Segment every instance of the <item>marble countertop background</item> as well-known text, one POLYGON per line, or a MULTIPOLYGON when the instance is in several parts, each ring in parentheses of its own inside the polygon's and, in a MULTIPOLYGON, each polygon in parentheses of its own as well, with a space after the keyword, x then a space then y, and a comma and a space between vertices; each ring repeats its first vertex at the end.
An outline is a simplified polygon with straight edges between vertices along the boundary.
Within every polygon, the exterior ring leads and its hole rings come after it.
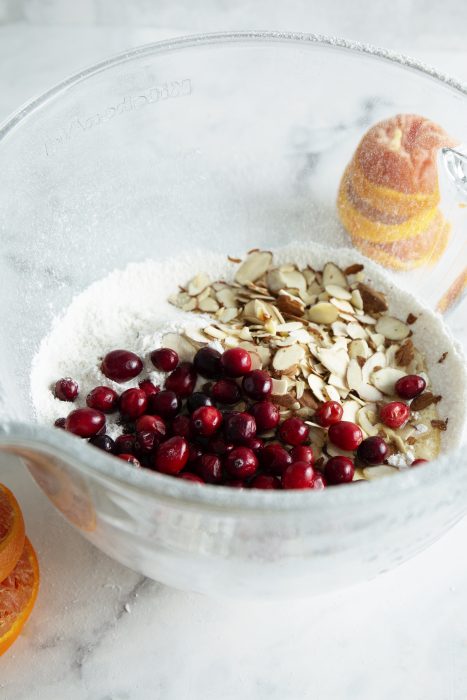
MULTIPOLYGON (((467 519, 420 556, 373 582, 309 601, 267 604, 219 601, 179 592, 147 580, 117 564, 88 544, 57 515, 18 460, 0 456, 0 479, 15 491, 25 512, 29 532, 41 559, 42 585, 37 607, 20 640, 0 661, 0 700, 218 700, 305 700, 464 700, 467 696, 467 567, 465 563, 467 519)), ((357 4, 334 0, 325 3, 295 0, 272 7, 268 1, 227 3, 223 0, 206 0, 201 8, 168 0, 79 0, 0 0, 0 120, 22 103, 78 69, 128 47, 189 32, 252 28, 286 29, 329 33, 396 48, 467 81, 467 7, 464 0, 445 0, 442 11, 429 0, 366 1, 357 4)), ((466 341, 465 311, 458 310, 451 319, 455 334, 466 341)))

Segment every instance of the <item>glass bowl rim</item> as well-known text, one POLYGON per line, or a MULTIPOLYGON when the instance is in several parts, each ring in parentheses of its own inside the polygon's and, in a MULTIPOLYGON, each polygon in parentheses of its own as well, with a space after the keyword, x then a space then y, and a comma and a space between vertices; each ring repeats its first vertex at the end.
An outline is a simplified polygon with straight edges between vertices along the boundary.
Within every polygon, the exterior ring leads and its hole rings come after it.
MULTIPOLYGON (((413 490, 435 485, 437 481, 457 470, 458 457, 465 452, 464 446, 446 453, 420 469, 407 469, 392 478, 354 484, 352 488, 329 488, 319 492, 311 490, 283 491, 272 492, 258 489, 237 489, 206 484, 202 486, 144 469, 134 469, 56 428, 18 422, 0 424, 0 446, 24 455, 25 450, 37 451, 68 464, 79 472, 88 473, 90 478, 150 494, 162 500, 175 501, 179 504, 229 512, 256 511, 261 515, 311 511, 315 515, 335 507, 350 507, 379 500, 394 499, 413 490), (93 460, 83 461, 83 448, 93 460)), ((201 46, 224 45, 245 42, 264 44, 274 43, 297 44, 340 50, 397 65, 403 70, 409 70, 440 83, 465 97, 467 93, 467 85, 417 60, 387 49, 341 38, 309 33, 252 30, 244 31, 207 33, 184 36, 145 44, 112 56, 70 76, 39 96, 29 101, 0 125, 0 141, 24 123, 28 117, 74 85, 117 65, 147 55, 157 55, 201 46)))

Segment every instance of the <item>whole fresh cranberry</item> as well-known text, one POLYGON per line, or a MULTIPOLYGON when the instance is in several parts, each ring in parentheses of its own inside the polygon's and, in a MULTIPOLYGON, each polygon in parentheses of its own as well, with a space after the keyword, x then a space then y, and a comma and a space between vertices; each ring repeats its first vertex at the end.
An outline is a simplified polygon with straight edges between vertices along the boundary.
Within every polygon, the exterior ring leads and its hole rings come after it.
POLYGON ((256 423, 254 418, 250 414, 243 412, 239 413, 234 413, 225 417, 225 435, 227 442, 237 443, 243 443, 256 435, 256 423))
POLYGON ((307 462, 312 465, 314 464, 314 454, 312 448, 309 446, 300 445, 293 447, 290 453, 293 462, 301 461, 302 462, 307 462))
POLYGON ((156 453, 154 462, 156 470, 165 474, 174 475, 178 474, 185 466, 188 460, 189 451, 187 442, 185 438, 178 436, 174 436, 160 445, 156 453))
POLYGON ((224 457, 224 463, 226 471, 231 478, 236 478, 245 479, 254 475, 258 467, 258 460, 254 452, 250 449, 246 447, 236 447, 224 457))
POLYGON ((172 418, 180 412, 182 404, 180 399, 174 391, 163 390, 149 398, 149 407, 148 409, 151 413, 162 416, 164 418, 172 418))
POLYGON ((279 428, 279 435, 281 440, 286 443, 295 446, 303 444, 308 439, 310 430, 303 420, 297 417, 291 417, 284 421, 279 428))
POLYGON ((124 434, 119 436, 115 440, 115 448, 117 454, 133 454, 135 449, 135 434, 124 434))
POLYGON ((216 380, 223 376, 223 370, 221 362, 221 354, 213 348, 209 347, 203 347, 196 352, 193 362, 196 372, 200 374, 203 377, 216 380))
POLYGON ((336 485, 344 483, 348 483, 352 481, 355 471, 354 463, 348 458, 344 456, 336 456, 329 459, 325 466, 325 477, 328 483, 332 485, 336 485))
POLYGON ((251 369, 251 356, 245 349, 238 347, 226 350, 221 357, 221 363, 226 376, 234 378, 240 377, 248 373, 251 369))
POLYGON ((58 380, 55 384, 55 397, 62 401, 73 402, 77 398, 79 391, 78 383, 70 377, 66 377, 58 380))
POLYGON ((214 454, 206 453, 201 456, 196 462, 194 466, 195 471, 202 478, 205 483, 218 484, 222 482, 223 475, 222 474, 222 463, 220 457, 214 454))
POLYGON ((172 371, 170 375, 166 378, 165 385, 165 390, 172 391, 180 398, 185 398, 193 393, 197 379, 197 374, 192 363, 186 362, 182 362, 177 368, 172 371))
POLYGON ((172 435, 178 435, 187 438, 192 437, 193 433, 193 428, 192 423, 189 416, 183 415, 176 415, 172 422, 172 435))
POLYGON ((294 462, 287 467, 284 472, 282 478, 282 487, 287 490, 294 489, 310 489, 314 487, 315 472, 312 466, 307 462, 294 462))
POLYGON ((106 354, 102 362, 101 369, 104 375, 108 378, 119 383, 126 382, 140 374, 143 368, 143 362, 135 353, 125 350, 117 349, 106 354))
POLYGON ((230 451, 235 447, 233 443, 228 443, 219 435, 214 435, 209 439, 208 446, 208 452, 216 454, 223 455, 230 451))
POLYGON ((331 425, 340 421, 343 414, 343 408, 340 403, 333 401, 329 401, 322 404, 317 410, 314 415, 314 422, 323 427, 328 427, 331 425))
POLYGON ((203 484, 205 483, 203 479, 199 476, 193 473, 189 472, 184 472, 180 474, 179 473, 179 478, 189 481, 197 483, 203 484))
POLYGON ((215 382, 211 388, 211 398, 217 403, 228 405, 232 405, 238 403, 241 398, 241 392, 239 387, 235 381, 231 379, 221 379, 215 382))
POLYGON ((86 438, 92 437, 105 428, 105 417, 103 413, 94 409, 88 408, 81 408, 73 411, 67 416, 65 423, 65 429, 70 432, 81 437, 86 438))
POLYGON ((250 398, 256 401, 261 401, 268 398, 271 394, 272 390, 272 380, 270 374, 264 370, 253 370, 244 376, 242 383, 242 387, 245 394, 250 398))
POLYGON ((254 452, 258 452, 262 450, 264 446, 264 441, 256 436, 254 437, 249 438, 243 442, 244 446, 249 448, 253 450, 254 452))
POLYGON ((191 464, 197 461, 203 454, 204 453, 202 448, 198 445, 194 443, 189 443, 188 464, 191 464))
POLYGON ((164 420, 160 416, 154 415, 143 415, 136 420, 135 426, 135 430, 138 432, 145 431, 154 432, 160 441, 164 439, 167 434, 167 426, 164 420))
POLYGON ((363 439, 363 434, 361 428, 355 423, 348 421, 340 421, 329 426, 328 436, 329 440, 340 449, 347 451, 352 451, 357 449, 363 439))
POLYGON ((262 467, 267 472, 274 475, 282 476, 285 470, 292 462, 292 458, 288 451, 281 445, 277 443, 269 443, 260 451, 259 456, 262 467))
POLYGON ((250 406, 250 412, 256 420, 257 430, 260 433, 275 429, 279 423, 280 415, 279 407, 275 404, 269 401, 261 401, 250 406))
POLYGON ((195 392, 187 398, 186 406, 189 412, 192 413, 197 409, 206 406, 212 406, 212 401, 210 397, 206 394, 202 392, 195 392))
POLYGON ((54 426, 61 429, 65 429, 66 420, 65 417, 59 417, 61 418, 57 418, 54 423, 54 426))
POLYGON ((109 387, 103 386, 97 386, 86 396, 86 403, 88 407, 98 410, 104 413, 111 413, 117 410, 119 398, 117 392, 109 387))
POLYGON ((160 392, 160 387, 155 385, 149 380, 141 380, 138 385, 141 390, 143 390, 148 398, 160 392))
POLYGON ((246 485, 244 481, 240 479, 229 479, 224 482, 223 485, 227 487, 233 488, 237 488, 241 489, 245 488, 246 485))
POLYGON ((203 437, 210 437, 219 429, 222 423, 223 419, 221 412, 213 406, 204 406, 195 410, 191 418, 191 423, 195 433, 203 437))
POLYGON ((89 439, 89 443, 98 448, 108 453, 113 454, 116 452, 116 446, 114 441, 109 435, 103 434, 93 436, 89 439))
POLYGON ((179 363, 179 356, 175 350, 168 348, 161 348, 152 352, 150 356, 151 361, 155 368, 161 371, 169 372, 175 369, 179 363))
POLYGON ((410 408, 405 403, 399 402, 390 402, 380 408, 380 419, 385 425, 393 429, 397 429, 401 427, 406 423, 410 416, 410 408))
POLYGON ((141 463, 139 461, 134 455, 122 453, 117 455, 117 459, 118 458, 130 464, 134 467, 138 468, 141 467, 141 463))
POLYGON ((158 448, 159 442, 158 436, 155 432, 149 431, 138 431, 135 436, 134 445, 134 450, 137 456, 140 457, 151 454, 158 448))
POLYGON ((276 489, 281 489, 281 484, 280 480, 276 477, 271 475, 257 475, 249 484, 249 488, 263 489, 267 490, 276 489))
POLYGON ((357 449, 357 456, 364 464, 373 465, 382 464, 386 458, 388 453, 388 447, 385 441, 380 436, 372 436, 363 440, 357 449))
POLYGON ((422 458, 418 458, 413 461, 410 466, 412 467, 422 465, 420 464, 428 463, 428 460, 422 458))
POLYGON ((126 420, 135 420, 144 414, 147 407, 148 401, 146 394, 142 389, 131 388, 122 393, 119 402, 119 409, 122 417, 126 420))
POLYGON ((395 390, 398 396, 404 399, 409 400, 418 396, 426 389, 426 381, 421 376, 415 375, 406 375, 398 380, 395 385, 395 390))

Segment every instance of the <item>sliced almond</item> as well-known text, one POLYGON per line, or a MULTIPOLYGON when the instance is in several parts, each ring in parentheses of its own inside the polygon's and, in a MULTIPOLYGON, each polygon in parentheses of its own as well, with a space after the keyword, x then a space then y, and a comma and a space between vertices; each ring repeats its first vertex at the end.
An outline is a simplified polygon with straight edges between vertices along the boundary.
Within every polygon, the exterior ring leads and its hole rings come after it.
POLYGON ((225 339, 226 335, 225 333, 215 326, 209 325, 210 326, 206 326, 203 330, 205 334, 213 338, 219 339, 221 340, 225 339))
POLYGON ((193 297, 188 299, 190 300, 188 301, 181 306, 182 310, 188 312, 193 311, 196 309, 197 305, 197 298, 193 297))
POLYGON ((382 368, 386 366, 386 357, 385 353, 381 352, 376 352, 368 358, 363 366, 362 371, 362 378, 364 383, 369 383, 371 376, 376 369, 377 368, 382 368))
POLYGON ((270 266, 272 259, 272 253, 265 251, 252 251, 238 269, 235 275, 235 280, 240 284, 244 285, 249 282, 254 282, 264 275, 270 266))
POLYGON ((324 380, 320 377, 314 374, 310 374, 307 380, 310 388, 312 392, 316 397, 319 401, 324 402, 327 400, 323 392, 325 388, 325 384, 324 380))
POLYGON ((358 392, 359 387, 363 382, 362 370, 357 360, 355 359, 350 359, 347 369, 346 377, 349 388, 354 390, 358 392))
POLYGON ((359 323, 351 322, 353 323, 348 323, 347 328, 347 332, 350 337, 355 340, 358 339, 364 339, 367 337, 367 333, 363 327, 359 323))
POLYGON ((361 399, 365 401, 371 401, 369 402, 379 401, 383 399, 383 394, 375 387, 370 384, 362 383, 358 390, 358 394, 361 399))
POLYGON ((348 351, 350 358, 355 359, 358 357, 362 357, 366 359, 371 355, 371 352, 366 341, 362 339, 358 339, 351 342, 348 347, 348 351))
POLYGON ((305 353, 305 349, 300 345, 296 344, 289 347, 279 349, 275 354, 272 362, 273 368, 277 371, 284 371, 303 360, 305 353))
POLYGON ((352 305, 347 301, 339 299, 332 297, 330 301, 339 311, 350 314, 352 315, 355 311, 352 305))
POLYGON ((331 304, 327 302, 319 302, 310 308, 307 315, 309 320, 313 322, 327 325, 331 324, 337 320, 338 316, 338 311, 336 307, 331 304))
POLYGON ((322 283, 324 288, 329 285, 337 285, 344 288, 348 288, 348 282, 346 276, 338 266, 331 262, 327 262, 324 267, 322 274, 322 283))
POLYGON ((235 308, 224 308, 220 310, 218 317, 222 322, 227 323, 231 322, 232 321, 238 316, 239 312, 239 310, 235 308))
POLYGON ((277 268, 268 270, 266 278, 266 283, 268 288, 270 292, 276 293, 283 289, 285 289, 287 285, 287 282, 281 270, 277 268))
POLYGON ((367 284, 361 282, 357 285, 357 289, 361 297, 364 311, 370 314, 386 312, 388 308, 387 300, 384 294, 375 290, 367 284))
POLYGON ((338 320, 331 324, 331 328, 334 335, 334 336, 338 337, 339 336, 343 337, 347 336, 347 325, 342 321, 338 320))
POLYGON ((346 289, 335 284, 330 284, 325 286, 325 291, 332 297, 342 300, 350 300, 352 296, 350 292, 346 289))
POLYGON ((332 349, 321 348, 318 352, 318 356, 321 363, 331 372, 339 376, 344 377, 346 373, 349 360, 348 354, 345 350, 341 349, 336 350, 332 349))
POLYGON ((276 379, 272 378, 272 395, 277 396, 287 394, 289 390, 289 381, 286 379, 276 379))
POLYGON ((264 302, 256 299, 250 301, 246 304, 244 308, 243 313, 244 318, 253 322, 257 320, 261 322, 264 322, 271 318, 271 314, 269 312, 267 307, 264 302))
MULTIPOLYGON (((163 348, 164 347, 170 348, 176 351, 181 361, 191 361, 194 356, 194 346, 184 337, 177 333, 166 333, 161 339, 163 348)), ((203 335, 205 342, 208 340, 203 335)))
POLYGON ((378 465, 376 466, 363 468, 363 473, 366 479, 370 480, 375 480, 384 477, 393 475, 399 472, 397 468, 386 465, 378 465))
POLYGON ((371 381, 374 386, 386 395, 395 395, 395 384, 401 377, 405 376, 405 372, 389 367, 385 367, 375 372, 371 375, 371 381))
POLYGON ((347 421, 353 422, 357 422, 357 414, 361 407, 360 407, 359 403, 355 401, 350 399, 345 401, 342 403, 343 411, 342 420, 347 421))
POLYGON ((219 305, 216 300, 210 297, 207 297, 200 301, 198 305, 199 309, 204 312, 210 313, 214 313, 219 309, 219 305))
POLYGON ((184 334, 189 341, 192 341, 198 344, 206 344, 210 342, 210 340, 204 333, 202 329, 193 326, 189 326, 185 328, 184 334))
POLYGON ((378 433, 378 428, 374 425, 369 416, 370 410, 368 406, 363 407, 359 408, 356 414, 356 421, 360 426, 365 433, 369 436, 376 436, 378 433))
POLYGON ((327 394, 328 400, 333 401, 340 402, 341 397, 339 391, 333 386, 329 384, 328 383, 325 387, 325 394, 327 394))
POLYGON ((300 293, 305 293, 307 289, 307 283, 305 278, 303 274, 297 270, 291 270, 293 271, 282 272, 282 277, 286 280, 286 289, 296 289, 300 293))
POLYGON ((395 317, 389 316, 382 316, 376 323, 375 329, 377 333, 381 333, 386 339, 397 341, 405 339, 410 334, 410 329, 408 325, 395 317))
POLYGON ((363 302, 361 294, 359 290, 357 289, 356 289, 352 291, 351 296, 351 302, 354 307, 359 310, 363 309, 363 302))
POLYGON ((216 292, 216 296, 219 303, 223 306, 227 308, 235 308, 237 305, 236 299, 236 295, 233 289, 228 287, 226 287, 216 292))
POLYGON ((332 457, 337 456, 344 456, 349 458, 353 460, 354 456, 353 452, 346 451, 339 448, 332 443, 328 442, 326 447, 326 451, 328 455, 332 457))
POLYGON ((255 370, 262 369, 262 364, 260 356, 256 351, 250 351, 251 365, 251 371, 255 370))
POLYGON ((296 316, 303 316, 305 310, 305 306, 304 302, 300 298, 290 294, 282 290, 277 297, 277 305, 280 311, 284 314, 290 314, 296 316))
POLYGON ((187 292, 189 296, 198 296, 202 292, 208 287, 210 286, 210 278, 204 273, 200 273, 190 280, 187 286, 187 292))

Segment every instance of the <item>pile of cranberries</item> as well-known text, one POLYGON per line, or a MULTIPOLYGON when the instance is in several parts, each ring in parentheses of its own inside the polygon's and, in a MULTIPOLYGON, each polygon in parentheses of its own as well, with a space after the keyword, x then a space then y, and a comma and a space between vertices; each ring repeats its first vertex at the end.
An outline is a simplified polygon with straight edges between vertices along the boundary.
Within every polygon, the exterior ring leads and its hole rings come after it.
MULTIPOLYGON (((222 353, 206 346, 197 352, 192 363, 180 362, 176 351, 162 347, 151 354, 151 362, 157 370, 167 373, 163 389, 147 379, 140 380, 138 388, 128 388, 120 394, 107 386, 96 386, 86 397, 86 408, 75 409, 65 418, 59 418, 54 425, 88 440, 91 444, 131 464, 199 483, 220 484, 237 488, 282 489, 322 489, 326 486, 352 482, 356 462, 361 465, 383 464, 389 448, 381 437, 365 438, 358 424, 342 420, 343 410, 339 402, 329 401, 320 406, 312 419, 328 430, 328 441, 343 451, 355 453, 355 460, 345 456, 333 456, 317 468, 312 448, 309 444, 309 427, 301 418, 294 416, 280 422, 279 407, 271 401, 272 378, 266 370, 253 370, 250 354, 242 348, 231 348, 222 353), (106 432, 106 415, 118 411, 122 434, 114 440, 106 432), (207 380, 202 391, 195 391, 199 375, 207 380), (246 402, 247 410, 237 411, 232 408, 241 401, 246 402)), ((140 375, 143 369, 142 359, 128 350, 113 350, 104 357, 101 368, 104 375, 115 382, 124 383, 140 375)), ((405 403, 397 401, 384 405, 380 412, 380 421, 392 428, 402 427, 410 416, 410 407, 405 403)), ((402 399, 414 398, 424 390, 426 382, 420 377, 412 375, 399 380, 396 390, 402 399)), ((80 392, 77 383, 72 378, 62 378, 55 383, 55 396, 62 401, 74 401, 80 392)))

